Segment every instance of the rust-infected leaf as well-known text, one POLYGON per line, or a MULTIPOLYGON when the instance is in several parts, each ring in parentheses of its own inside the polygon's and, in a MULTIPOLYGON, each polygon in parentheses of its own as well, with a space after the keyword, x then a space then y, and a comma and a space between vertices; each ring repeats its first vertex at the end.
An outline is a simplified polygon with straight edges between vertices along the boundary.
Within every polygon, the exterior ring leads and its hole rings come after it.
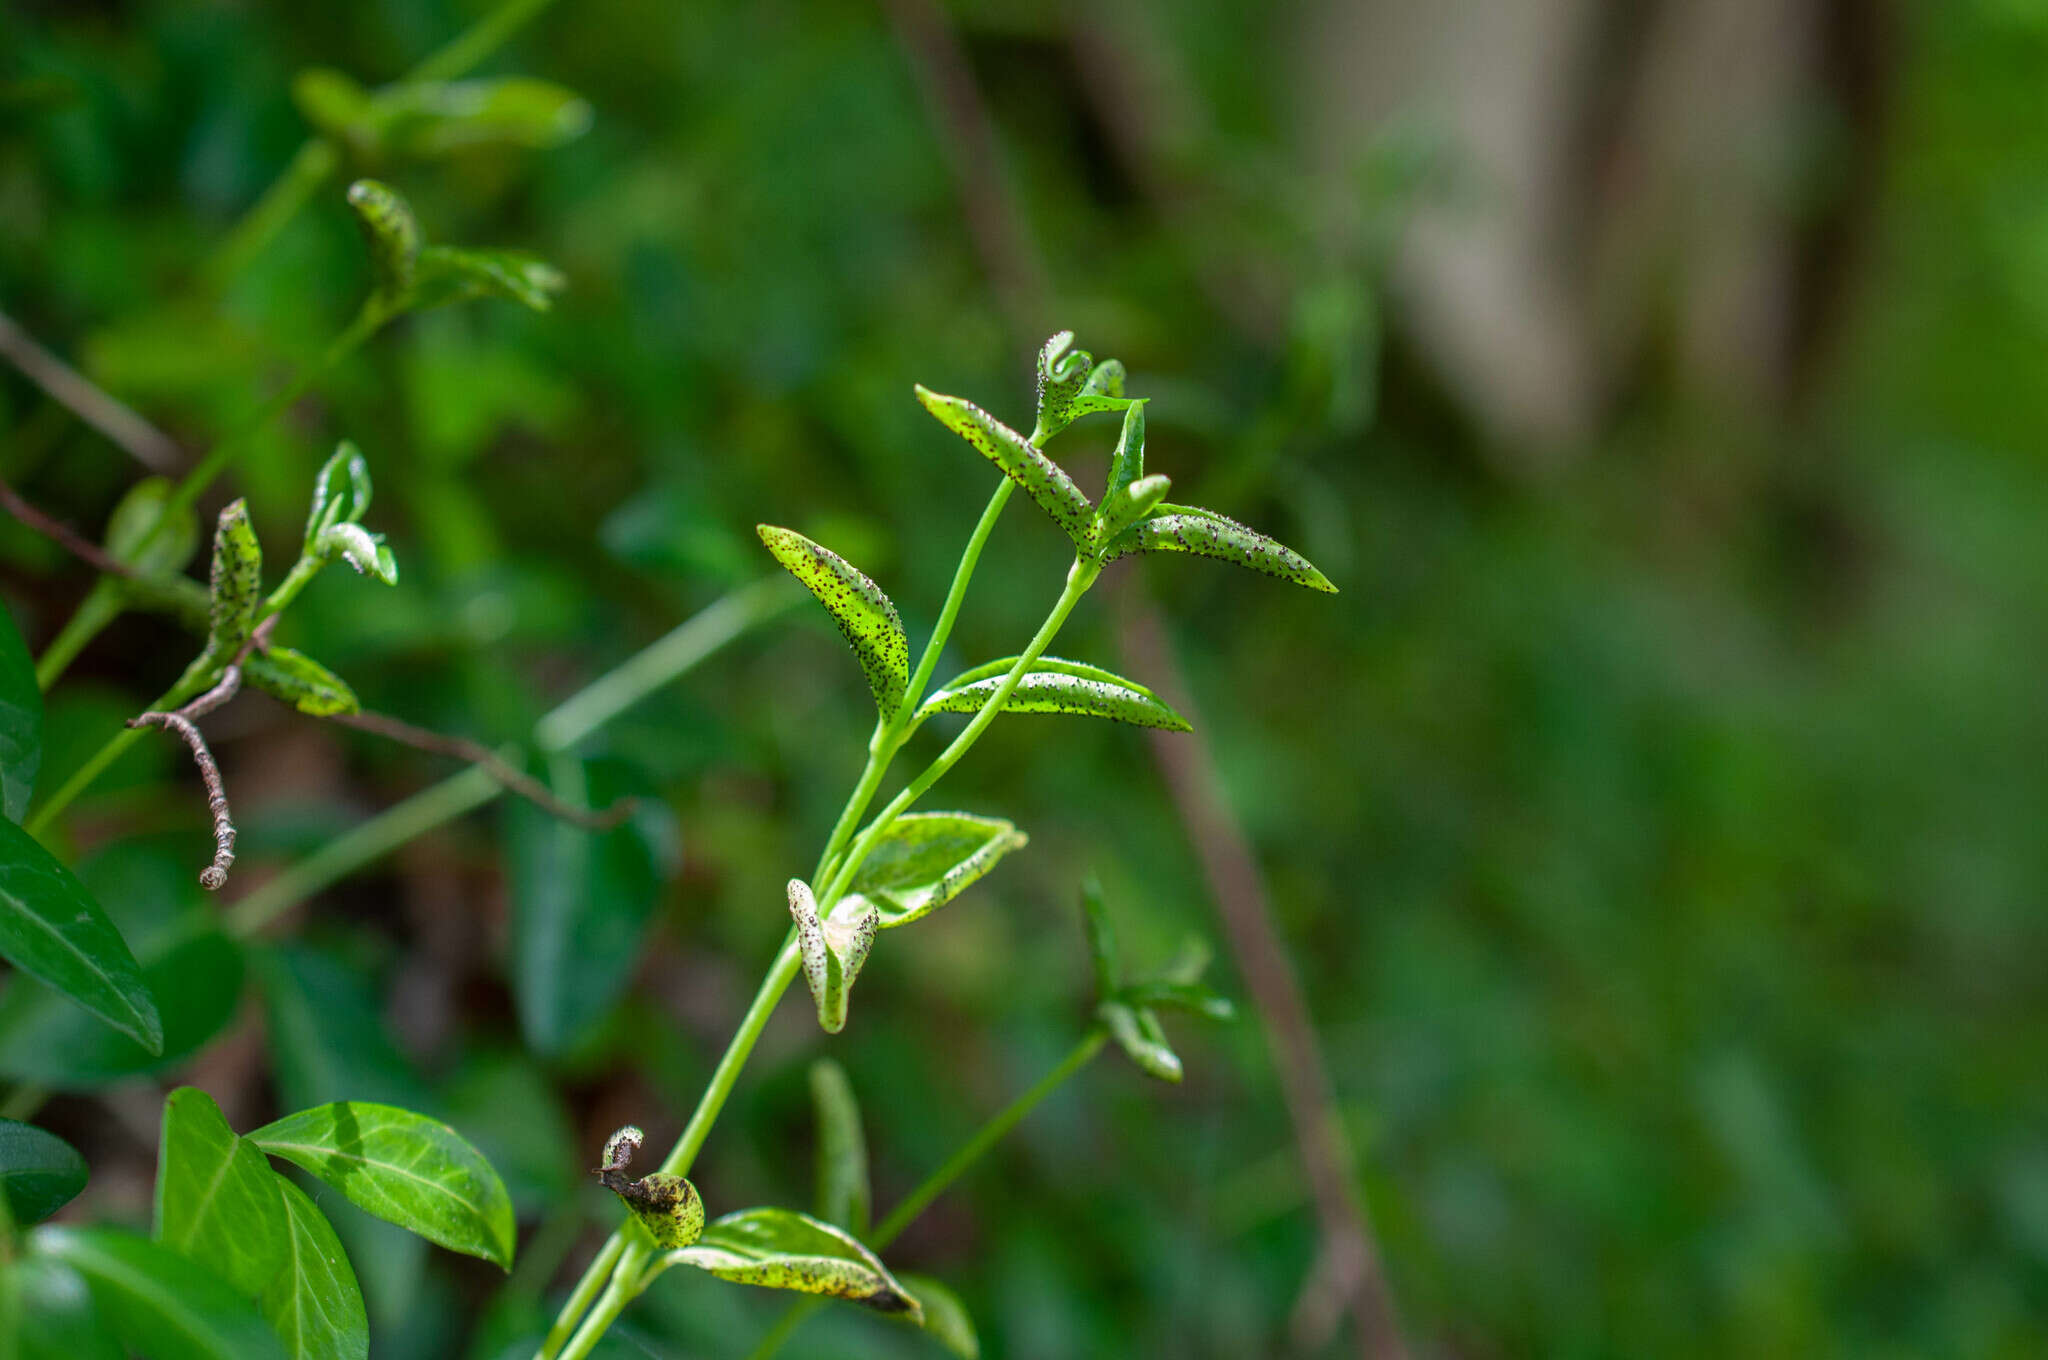
POLYGON ((909 648, 898 612, 886 594, 871 579, 836 554, 791 529, 761 524, 756 531, 770 551, 827 609, 854 650, 884 721, 893 721, 903 708, 909 676, 909 648))

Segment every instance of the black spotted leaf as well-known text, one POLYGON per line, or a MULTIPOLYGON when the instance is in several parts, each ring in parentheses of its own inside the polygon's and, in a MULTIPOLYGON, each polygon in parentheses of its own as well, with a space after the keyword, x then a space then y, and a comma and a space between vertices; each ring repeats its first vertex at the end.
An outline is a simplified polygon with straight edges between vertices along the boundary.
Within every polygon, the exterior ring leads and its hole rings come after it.
POLYGON ((1108 545, 1130 527, 1151 514, 1164 500, 1171 488, 1171 481, 1162 474, 1152 474, 1138 479, 1109 493, 1096 513, 1094 529, 1094 542, 1098 545, 1108 545))
MULTIPOLYGON (((1004 705, 1003 713, 1049 713, 1100 717, 1144 727, 1175 731, 1191 730, 1185 719, 1147 688, 1107 670, 1075 662, 1042 656, 1034 661, 1004 705)), ((1017 659, 1010 656, 961 673, 934 691, 919 708, 919 719, 933 712, 978 713, 994 696, 1017 659)))
POLYGON ((418 284, 412 305, 421 310, 477 298, 494 297, 517 302, 539 313, 551 309, 555 297, 567 287, 567 278, 558 268, 531 253, 514 250, 431 246, 421 252, 418 261, 418 284))
POLYGON ((938 419, 996 465, 1050 515, 1077 545, 1087 544, 1094 508, 1070 476, 1029 440, 972 403, 959 398, 937 394, 919 385, 915 391, 920 402, 938 419))
POLYGON ((867 1150, 857 1101, 845 1070, 830 1058, 813 1061, 809 1074, 816 1126, 816 1206, 819 1219, 844 1227, 857 1236, 865 1236, 869 1226, 871 1195, 867 1150))
POLYGON ((416 281, 423 242, 420 226, 408 201, 387 185, 367 178, 351 184, 346 199, 354 211, 372 260, 372 302, 387 313, 397 313, 409 305, 416 281))
POLYGON ((291 648, 273 646, 263 651, 253 651, 244 663, 243 678, 253 686, 295 707, 299 712, 318 717, 360 712, 360 704, 351 687, 318 662, 291 648))
POLYGON ((925 1332, 959 1360, 979 1360, 981 1352, 977 1332, 970 1313, 958 1295, 949 1287, 932 1277, 904 1272, 898 1278, 919 1301, 922 1309, 922 1326, 925 1332))
POLYGON ((514 1246, 513 1208, 501 1178, 477 1149, 448 1125, 408 1110, 368 1102, 338 1101, 289 1115, 246 1136, 266 1152, 290 1160, 335 1188, 364 1210, 451 1250, 487 1259, 509 1270, 514 1246))
POLYGON ((0 811, 11 821, 19 822, 27 807, 41 759, 43 706, 32 657, 10 614, 0 608, 0 811))
POLYGON ((262 555, 244 500, 238 498, 222 509, 215 537, 212 565, 207 649, 221 664, 229 662, 249 638, 261 597, 262 555))
POLYGON ((920 1314, 919 1301, 900 1284, 876 1256, 845 1231, 793 1210, 761 1207, 726 1215, 707 1226, 696 1245, 666 1254, 667 1264, 691 1266, 730 1281, 845 1299, 887 1313, 920 1314))
POLYGON ((1130 527, 1109 544, 1102 560, 1111 561, 1138 552, 1181 552, 1228 561, 1323 592, 1336 593, 1336 587, 1304 557, 1276 541, 1210 510, 1161 503, 1150 517, 1130 527))
POLYGON ((700 1239, 704 1227, 705 1215, 700 1195, 689 1180, 679 1175, 656 1171, 636 1180, 627 1181, 622 1178, 607 1183, 647 1229, 659 1248, 672 1249, 687 1247, 700 1239))
POLYGON ((75 1197, 88 1181, 87 1165, 79 1153, 60 1137, 30 1124, 0 1117, 0 1193, 13 1223, 26 1227, 41 1221, 75 1197))
MULTIPOLYGON (((104 911, 72 873, 14 822, 0 819, 0 954, 26 973, 56 989, 156 1055, 164 1050, 164 1028, 153 996, 131 951, 104 911)), ((12 1002, 19 982, 10 988, 5 1001, 12 1002)))
POLYGON ((369 1331, 365 1303, 355 1274, 332 1224, 304 1191, 284 1177, 273 1174, 270 1179, 281 1200, 287 1230, 282 1265, 258 1298, 258 1306, 293 1360, 366 1360, 369 1350, 369 1331))
POLYGON ((909 648, 899 615, 890 598, 869 578, 839 556, 793 530, 764 524, 757 527, 758 535, 776 559, 826 607, 855 653, 884 721, 894 721, 904 705, 909 676, 909 648))
POLYGON ((276 1187, 277 1177, 257 1145, 234 1134, 211 1096, 201 1088, 186 1086, 173 1091, 164 1102, 155 1191, 154 1239, 221 1277, 243 1295, 253 1298, 262 1292, 283 1265, 289 1227, 276 1187))
POLYGON ((289 1360, 277 1336, 249 1300, 238 1295, 230 1284, 166 1246, 115 1228, 78 1228, 44 1225, 29 1236, 30 1254, 66 1264, 87 1282, 97 1318, 133 1352, 161 1360, 289 1360))
POLYGON ((1048 338, 1040 352, 1037 365, 1037 413, 1032 442, 1039 444, 1068 425, 1074 417, 1073 402, 1080 394, 1092 371, 1092 357, 1087 351, 1070 350, 1075 337, 1072 331, 1061 331, 1048 338))
POLYGON ((945 904, 993 868, 1000 859, 1028 843, 1028 837, 1007 820, 958 812, 927 812, 901 815, 885 831, 853 877, 850 890, 865 897, 879 909, 881 929, 906 925, 945 904))
POLYGON ((856 893, 848 893, 832 906, 830 916, 822 918, 809 885, 793 878, 787 888, 789 908, 797 934, 803 971, 823 1030, 837 1034, 845 1025, 851 990, 873 945, 880 918, 880 909, 856 893))

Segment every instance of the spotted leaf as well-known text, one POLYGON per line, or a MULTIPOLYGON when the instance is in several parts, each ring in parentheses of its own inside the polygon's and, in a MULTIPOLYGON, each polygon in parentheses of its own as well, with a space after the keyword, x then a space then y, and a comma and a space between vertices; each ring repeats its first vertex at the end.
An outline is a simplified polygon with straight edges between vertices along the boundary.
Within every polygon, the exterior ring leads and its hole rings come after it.
POLYGON ((805 980, 815 1003, 821 1029, 837 1034, 844 1026, 853 985, 871 949, 881 916, 876 906, 857 894, 849 893, 834 905, 829 916, 822 919, 810 887, 801 880, 793 879, 788 884, 789 909, 796 927, 805 980))
MULTIPOLYGON (((1042 656, 1034 661, 1006 702, 1002 712, 1067 714, 1100 717, 1145 727, 1176 731, 1191 730, 1188 722, 1151 691, 1112 672, 1080 663, 1042 656)), ((963 673, 936 690, 919 709, 919 719, 933 712, 978 713, 1000 688, 1016 657, 995 661, 963 673)))
POLYGON ((1315 567, 1293 550, 1243 525, 1208 510, 1161 503, 1151 517, 1129 527, 1110 544, 1102 559, 1107 562, 1138 552, 1182 552, 1234 562, 1265 574, 1328 593, 1336 593, 1336 587, 1315 567))
POLYGON ((898 611, 885 593, 871 579, 836 554, 792 530, 761 524, 756 531, 771 553, 826 607, 857 656, 883 720, 893 722, 903 707, 909 676, 909 649, 898 611))
POLYGON ((890 824, 856 872, 850 886, 879 909, 881 929, 905 925, 944 905, 993 868, 1004 856, 1028 843, 1028 837, 1007 820, 956 812, 903 814, 890 824))
POLYGON ((249 684, 295 707, 300 713, 321 717, 360 712, 359 700, 349 685, 313 659, 291 648, 272 646, 266 650, 252 652, 245 662, 243 674, 249 684))
POLYGON ((231 660, 250 636, 261 594, 262 553, 249 518, 245 501, 239 498, 222 509, 215 538, 212 565, 208 649, 223 664, 231 660))
POLYGON ((1086 544, 1092 522, 1093 506, 1072 479, 1032 442, 965 399, 941 395, 919 386, 916 391, 919 400, 933 415, 1001 469, 1055 520, 1076 544, 1086 544))
POLYGON ((422 231, 408 202, 392 188, 373 179, 357 180, 347 191, 347 201, 354 211, 371 256, 374 300, 388 311, 400 311, 409 303, 415 283, 422 246, 422 231))
POLYGON ((688 1265, 729 1281, 840 1298, 883 1312, 921 1316, 921 1304, 901 1285, 876 1256, 845 1231, 795 1211, 775 1208, 757 1208, 726 1215, 709 1225, 695 1245, 668 1253, 663 1265, 688 1265))

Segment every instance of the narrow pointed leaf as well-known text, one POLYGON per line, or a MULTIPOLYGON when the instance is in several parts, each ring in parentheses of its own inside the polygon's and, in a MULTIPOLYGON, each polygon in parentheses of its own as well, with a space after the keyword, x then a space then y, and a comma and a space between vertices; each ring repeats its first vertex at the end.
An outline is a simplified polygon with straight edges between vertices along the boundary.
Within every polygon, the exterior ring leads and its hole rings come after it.
POLYGON ((155 1054, 163 1050, 164 1032, 155 1001, 130 950, 101 907, 70 872, 13 821, 0 821, 0 956, 73 1000, 155 1054))
POLYGON ((164 1103, 156 1182, 154 1239, 215 1274, 249 1299, 260 1295, 284 1263, 289 1227, 276 1186, 277 1176, 255 1144, 234 1134, 209 1093, 190 1086, 173 1091, 164 1103))
POLYGON ((788 886, 789 909, 796 927, 806 982, 815 1003, 821 1029, 834 1034, 844 1028, 851 989, 872 946, 878 926, 880 910, 856 894, 849 893, 833 906, 831 917, 822 920, 811 890, 803 881, 792 879, 788 886))
POLYGON ((224 664, 234 657, 250 634, 261 595, 262 555, 244 500, 238 498, 222 510, 215 537, 212 564, 208 649, 224 664))
POLYGON ((1323 592, 1336 593, 1336 587, 1306 559, 1280 543, 1211 511, 1162 503, 1150 518, 1139 522, 1116 537, 1103 557, 1108 562, 1138 552, 1179 552, 1225 560, 1323 592))
POLYGON ((374 93, 369 102, 368 116, 378 131, 383 149, 408 157, 433 158, 472 148, 499 146, 536 150, 558 147, 586 132, 593 118, 590 105, 572 91, 551 82, 525 77, 503 77, 443 82, 402 82, 374 93))
POLYGON ((883 719, 892 722, 903 707, 909 675, 908 645, 897 609, 879 586, 839 556, 795 531, 763 524, 756 529, 767 549, 826 607, 855 653, 883 719))
POLYGON ((1028 837, 1007 820, 957 812, 931 812, 900 815, 880 838, 852 880, 851 889, 872 901, 880 909, 880 927, 884 929, 905 925, 944 905, 992 869, 1004 856, 1028 844, 1028 837))
POLYGON ((0 1119, 0 1194, 13 1223, 25 1228, 39 1222, 75 1197, 87 1183, 88 1171, 84 1158, 64 1140, 36 1126, 9 1119, 0 1119))
POLYGON ((1152 1077, 1171 1083, 1182 1081, 1183 1069, 1181 1061, 1168 1044, 1149 1012, 1138 1011, 1116 1001, 1104 1001, 1097 1008, 1098 1017, 1104 1022, 1111 1036, 1133 1062, 1152 1077))
POLYGON ((10 615, 0 608, 0 811, 11 821, 19 822, 26 810, 40 764, 43 705, 32 658, 10 615))
POLYGON ((1097 513, 1095 543, 1106 546, 1125 530, 1152 513, 1172 488, 1170 480, 1162 474, 1153 474, 1141 478, 1109 494, 1097 513))
MULTIPOLYGON (((1174 731, 1191 731, 1188 722, 1149 689, 1105 669, 1042 656, 1022 678, 1004 705, 1003 713, 1049 713, 1099 717, 1139 726, 1174 731)), ((920 706, 919 717, 936 712, 977 713, 993 698, 1016 659, 1011 656, 965 672, 939 688, 920 706)))
POLYGON ((134 1352, 158 1360, 287 1360, 279 1340, 250 1301, 239 1296, 229 1284, 167 1247, 114 1228, 74 1228, 45 1225, 29 1236, 30 1252, 68 1265, 87 1281, 100 1319, 134 1352))
POLYGON ((1109 475, 1104 499, 1105 511, 1116 495, 1144 477, 1146 424, 1145 410, 1148 399, 1136 399, 1128 404, 1118 442, 1112 454, 1109 475))
POLYGON ((1068 425, 1074 417, 1073 405, 1092 372, 1092 357, 1088 352, 1069 350, 1075 337, 1072 331, 1061 331, 1050 337, 1041 349, 1037 366, 1037 413, 1033 441, 1042 442, 1068 425))
POLYGON ((559 269, 539 257, 524 251, 437 246, 424 249, 419 256, 415 307, 425 309, 472 299, 493 297, 517 302, 536 312, 550 311, 555 297, 567 288, 567 278, 559 269))
POLYGON ((374 180, 357 180, 347 191, 347 201, 355 213, 370 254, 373 274, 373 297, 386 309, 399 310, 409 303, 417 278, 423 235, 409 203, 390 187, 374 180))
POLYGON ((936 394, 920 386, 915 389, 920 402, 941 421, 1002 470, 1056 521, 1076 544, 1086 544, 1094 507, 1068 474, 1027 439, 975 405, 962 399, 936 394))
POLYGON ((1176 1010, 1218 1021, 1230 1021, 1236 1018, 1236 1009, 1231 999, 1212 989, 1198 984, 1167 981, 1152 981, 1133 984, 1118 991, 1114 999, 1134 1008, 1155 1008, 1176 1010))
POLYGON ((501 1178, 474 1146, 446 1124, 407 1110, 367 1102, 339 1101, 289 1115, 246 1136, 266 1152, 290 1160, 337 1189, 368 1212, 449 1249, 489 1260, 509 1270, 514 1242, 512 1205, 501 1178))
POLYGON ((304 539, 304 551, 314 552, 321 533, 338 523, 359 521, 369 507, 372 487, 366 461, 352 441, 343 440, 321 469, 314 484, 304 539))
POLYGON ((177 511, 159 532, 154 530, 175 488, 167 478, 151 476, 138 482, 126 493, 111 514, 103 543, 110 555, 148 576, 168 576, 184 570, 200 547, 200 525, 198 517, 189 507, 177 511))
POLYGON ((1083 883, 1082 892, 1083 922, 1098 998, 1109 998, 1119 989, 1122 972, 1120 953, 1113 927, 1108 915, 1099 881, 1091 874, 1083 883))
POLYGON ((251 685, 293 706, 301 713, 323 717, 360 711, 360 704, 351 687, 313 659, 291 648, 273 646, 263 651, 253 651, 244 663, 243 677, 251 685))
POLYGON ((669 1263, 691 1266, 730 1281, 846 1299, 886 1313, 919 1313, 920 1305, 871 1252, 845 1231, 789 1209, 758 1208, 727 1215, 709 1225, 695 1246, 668 1254, 669 1263))
POLYGON ((959 1360, 979 1360, 981 1352, 977 1333, 971 1316, 962 1300, 952 1289, 934 1278, 919 1274, 902 1273, 898 1279, 918 1300, 922 1309, 922 1326, 925 1332, 959 1360))
POLYGON ((281 1266, 258 1299, 259 1308, 293 1360, 366 1360, 370 1346, 365 1303, 355 1274, 332 1224, 305 1193, 288 1179, 273 1173, 270 1179, 282 1203, 287 1230, 281 1266))
POLYGON ((819 1219, 844 1227, 858 1237, 868 1233, 871 1197, 867 1150, 857 1102, 845 1070, 832 1059, 819 1059, 812 1064, 809 1075, 816 1125, 816 1200, 819 1219))

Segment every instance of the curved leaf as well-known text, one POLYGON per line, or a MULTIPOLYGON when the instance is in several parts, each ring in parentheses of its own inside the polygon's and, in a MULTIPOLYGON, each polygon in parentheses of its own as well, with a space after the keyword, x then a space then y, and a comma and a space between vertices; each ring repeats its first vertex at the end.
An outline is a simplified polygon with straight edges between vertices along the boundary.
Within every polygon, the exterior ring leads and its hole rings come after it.
POLYGON ((262 557, 244 499, 237 499, 222 509, 215 538, 212 564, 208 648, 223 664, 230 660, 248 639, 261 596, 262 557))
POLYGON ((246 1136, 268 1153, 290 1160, 335 1188, 364 1210, 451 1250, 481 1257, 509 1269, 515 1243, 512 1204, 498 1174, 475 1148, 448 1125, 407 1110, 366 1102, 338 1101, 289 1115, 246 1136))
POLYGON ((857 1101, 844 1068, 827 1057, 814 1061, 808 1074, 816 1121, 816 1199, 819 1219, 842 1226, 857 1236, 866 1235, 872 1205, 867 1152, 857 1101))
POLYGON ((1069 424, 1074 417, 1073 404, 1092 372, 1092 356, 1086 351, 1069 350, 1075 338, 1073 331, 1061 331, 1048 338, 1040 352, 1037 364, 1036 421, 1033 436, 1034 442, 1042 442, 1069 424))
POLYGON ((567 277, 552 264, 528 252, 500 249, 480 249, 434 246, 420 252, 416 306, 423 309, 484 297, 496 297, 517 302, 539 313, 551 310, 554 298, 567 287, 567 277))
POLYGON ((557 147, 585 133, 592 121, 591 105, 572 91, 552 82, 526 77, 502 77, 444 82, 402 82, 372 94, 367 112, 385 149, 409 157, 432 158, 476 147, 509 146, 536 150, 557 147))
POLYGON ((633 1181, 618 1179, 608 1184, 648 1230, 657 1246, 666 1249, 687 1247, 700 1239, 705 1224, 705 1215, 700 1196, 692 1183, 680 1175, 657 1171, 633 1181))
POLYGON ((1109 493, 1095 516, 1095 543, 1102 544, 1113 542, 1121 533, 1153 512, 1171 489, 1171 480, 1162 474, 1151 474, 1109 493))
POLYGON ((932 414, 1002 470, 1055 520, 1076 544, 1086 544, 1094 508, 1068 474, 1027 439, 969 401, 932 392, 921 385, 915 388, 918 399, 932 414))
POLYGON ((1028 837, 1007 820, 957 812, 929 812, 900 815, 877 842, 852 879, 851 891, 865 896, 881 910, 880 928, 886 929, 908 924, 947 903, 994 867, 1002 857, 1028 844, 1028 837))
POLYGON ((11 616, 0 608, 0 810, 9 820, 18 822, 26 811, 40 762, 43 706, 32 657, 11 616))
POLYGON ((879 909, 856 893, 849 893, 836 902, 828 919, 821 919, 812 891, 802 880, 792 879, 788 885, 788 903, 797 933, 806 982, 815 1004, 821 1029, 837 1034, 845 1025, 851 989, 874 942, 880 916, 879 909))
POLYGON ((11 1219, 17 1225, 28 1226, 41 1221, 75 1197, 88 1181, 88 1169, 82 1156, 64 1140, 36 1126, 9 1119, 0 1119, 0 1196, 4 1196, 11 1219))
POLYGON ((252 1305, 226 1283, 169 1248, 124 1231, 108 1228, 78 1229, 45 1225, 30 1235, 30 1251, 71 1266, 86 1280, 102 1320, 133 1350, 157 1360, 288 1360, 277 1338, 252 1305))
POLYGON ((922 1327, 927 1334, 960 1360, 978 1360, 981 1353, 978 1337, 972 1318, 959 1296, 949 1287, 929 1276, 906 1273, 898 1277, 918 1300, 922 1308, 922 1327))
POLYGON ((283 1207, 286 1230, 281 1266, 258 1299, 258 1306, 293 1360, 365 1360, 369 1350, 368 1320, 360 1287, 340 1241, 325 1215, 300 1188, 281 1175, 270 1175, 283 1207))
POLYGON ((27 979, 16 979, 0 999, 0 1074, 66 1091, 92 1090, 123 1078, 165 1070, 191 1056, 229 1024, 239 1004, 245 964, 239 946, 217 930, 198 925, 166 935, 159 944, 143 941, 141 978, 163 1015, 160 1048, 146 1048, 126 1034, 108 1028, 57 991, 27 979))
POLYGON ((409 301, 416 279, 423 238, 419 224, 408 202, 390 187, 372 179, 361 179, 350 185, 346 199, 355 213, 371 257, 373 276, 373 298, 388 310, 402 307, 409 301))
MULTIPOLYGON (((1048 713, 1093 716, 1145 727, 1174 731, 1191 731, 1188 722, 1150 690, 1107 670, 1057 658, 1039 657, 1021 679, 1004 706, 1003 713, 1048 713)), ((920 707, 919 718, 934 712, 978 713, 996 693, 1017 658, 1009 656, 963 673, 936 690, 920 707)))
POLYGON ((1271 576, 1328 593, 1336 593, 1336 587, 1303 557, 1278 542, 1212 511, 1162 503, 1150 518, 1133 525, 1113 540, 1102 558, 1106 562, 1139 552, 1182 552, 1233 562, 1271 576))
POLYGON ((360 712, 360 703, 351 687, 318 662, 291 648, 272 646, 264 650, 251 652, 243 666, 243 678, 253 686, 295 707, 299 712, 320 717, 360 712))
POLYGON ((345 521, 359 521, 371 504, 372 486, 366 461, 353 441, 342 440, 316 476, 303 543, 305 551, 312 552, 321 533, 336 524, 345 521))
POLYGON ((1134 1009, 1117 1001, 1109 1000, 1098 1004, 1097 1014, 1117 1044, 1135 1064, 1148 1074, 1166 1082, 1177 1083, 1182 1080, 1183 1066, 1150 1011, 1134 1009))
POLYGON ((763 524, 756 531, 775 558, 824 605, 855 652, 883 719, 892 722, 903 707, 909 675, 908 645, 897 609, 878 585, 838 555, 792 530, 763 524))
POLYGON ((873 1254, 846 1232, 796 1211, 762 1207, 726 1215, 708 1226, 696 1245, 666 1254, 666 1263, 691 1266, 730 1281, 847 1299, 882 1312, 920 1314, 920 1306, 873 1254))
POLYGON ((210 1094, 190 1085, 173 1091, 164 1103, 156 1183, 154 1239, 222 1278, 251 1299, 263 1291, 283 1264, 288 1226, 275 1186, 277 1178, 259 1148, 232 1132, 210 1094))
POLYGON ((0 956, 63 993, 155 1054, 163 1052, 164 1029, 153 997, 131 952, 101 907, 70 872, 13 821, 0 821, 0 956))

